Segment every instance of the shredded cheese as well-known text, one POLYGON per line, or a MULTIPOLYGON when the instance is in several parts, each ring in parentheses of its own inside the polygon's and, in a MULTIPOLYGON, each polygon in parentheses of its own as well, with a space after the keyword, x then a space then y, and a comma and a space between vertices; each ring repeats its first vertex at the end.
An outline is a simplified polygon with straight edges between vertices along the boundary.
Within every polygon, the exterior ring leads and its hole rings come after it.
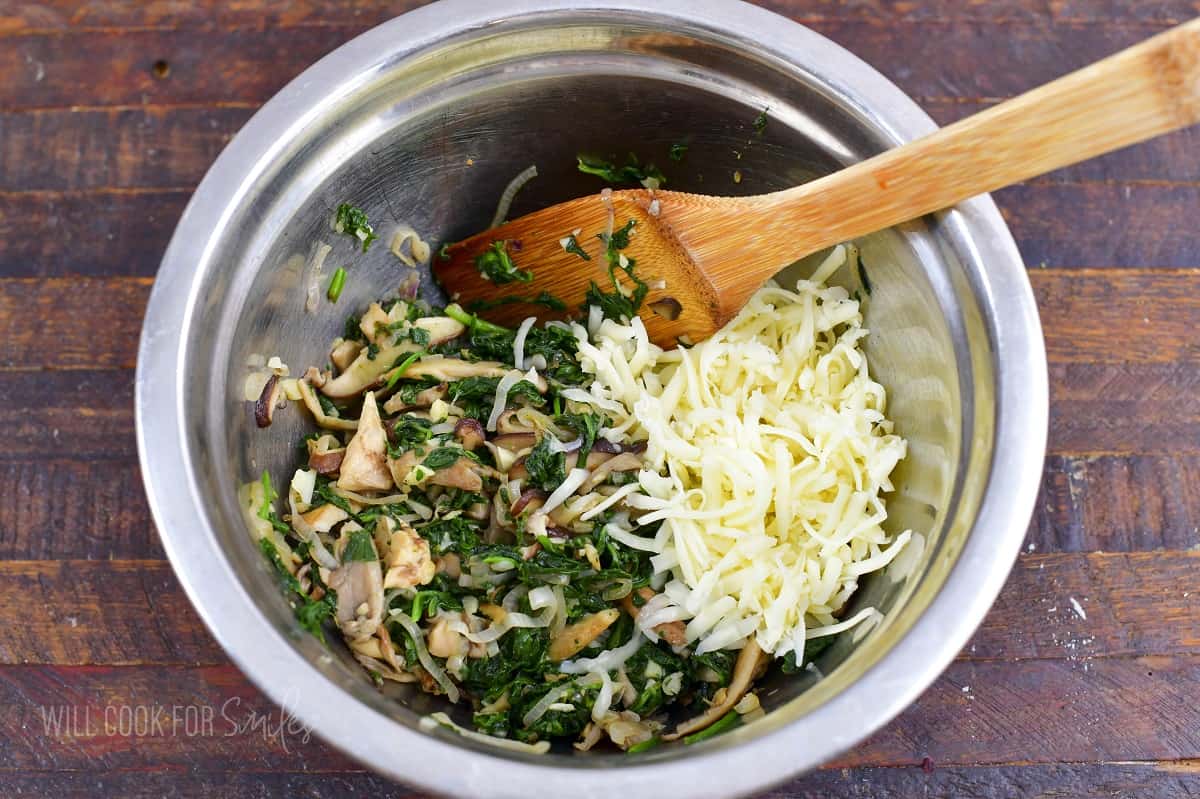
POLYGON ((606 319, 591 330, 575 325, 583 368, 594 377, 587 400, 609 413, 613 428, 648 441, 646 470, 639 474, 641 525, 663 520, 663 532, 654 539, 626 534, 614 538, 656 553, 652 561, 680 617, 688 618, 687 636, 699 652, 742 647, 751 635, 765 652, 802 656, 805 639, 839 632, 880 615, 869 608, 844 621, 839 617, 862 574, 882 569, 900 553, 911 534, 889 535, 881 526, 888 516, 880 495, 893 488, 888 477, 907 449, 885 416, 886 392, 870 375, 860 344, 865 336, 859 304, 841 287, 827 287, 822 282, 854 256, 839 246, 809 279, 790 291, 772 283, 759 290, 729 324, 698 346, 664 351, 650 342, 639 319, 625 326, 606 319))

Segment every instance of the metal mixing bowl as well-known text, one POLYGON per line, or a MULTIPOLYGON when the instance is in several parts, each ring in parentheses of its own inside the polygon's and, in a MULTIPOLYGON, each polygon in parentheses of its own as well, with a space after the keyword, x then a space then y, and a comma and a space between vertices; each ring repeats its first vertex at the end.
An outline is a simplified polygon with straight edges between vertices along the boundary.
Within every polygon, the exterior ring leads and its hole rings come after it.
MULTIPOLYGON (((505 182, 532 162, 542 174, 519 195, 513 215, 597 190, 599 183, 574 171, 575 152, 636 152, 665 168, 672 188, 713 193, 759 193, 790 186, 933 130, 933 122, 893 85, 848 52, 803 27, 748 4, 703 0, 449 0, 403 16, 362 35, 307 70, 256 114, 210 169, 183 216, 162 264, 145 319, 137 381, 139 446, 148 493, 162 539, 184 588, 219 641, 249 677, 327 740, 384 773, 440 793, 493 796, 728 796, 751 792, 827 760, 887 722, 925 689, 965 643, 1001 588, 1022 539, 1038 487, 1047 423, 1046 359, 1034 302, 1018 252, 993 202, 986 197, 860 242, 872 291, 866 310, 872 370, 890 392, 890 414, 911 445, 890 500, 890 528, 920 530, 924 539, 884 572, 865 579, 850 610, 874 604, 887 618, 867 634, 845 635, 817 661, 823 677, 770 675, 760 692, 767 717, 698 746, 660 747, 642 756, 556 751, 542 757, 508 754, 416 723, 441 701, 421 694, 381 695, 338 643, 327 649, 299 629, 242 521, 234 492, 267 468, 280 478, 295 468, 295 442, 309 424, 300 410, 280 410, 271 429, 257 431, 241 395, 248 355, 278 355, 297 372, 323 362, 346 313, 395 288, 406 271, 382 244, 363 257, 330 231, 331 212, 342 201, 362 205, 383 233, 403 219, 435 243, 477 231, 487 224, 505 182), (351 264, 349 285, 339 303, 305 314, 302 261, 318 238, 336 245, 328 265, 351 264), (666 148, 677 140, 690 143, 683 162, 669 161, 666 148), (761 138, 752 121, 765 106, 770 119, 761 138)), ((437 298, 425 274, 423 292, 437 298)))

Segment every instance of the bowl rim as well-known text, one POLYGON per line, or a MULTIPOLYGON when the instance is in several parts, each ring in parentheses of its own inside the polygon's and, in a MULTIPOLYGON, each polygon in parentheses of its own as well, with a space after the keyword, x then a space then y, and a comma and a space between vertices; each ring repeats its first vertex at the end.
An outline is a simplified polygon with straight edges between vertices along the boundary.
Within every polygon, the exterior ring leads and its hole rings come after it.
POLYGON ((211 559, 217 544, 192 475, 183 404, 185 390, 182 363, 205 264, 232 209, 245 197, 247 164, 261 163, 301 125, 321 99, 342 89, 348 76, 362 76, 454 35, 517 17, 548 12, 614 12, 720 30, 793 63, 812 62, 839 78, 835 89, 848 98, 870 98, 870 112, 897 142, 935 131, 936 125, 907 95, 858 57, 808 28, 763 8, 733 0, 443 0, 378 25, 333 51, 288 84, 247 122, 213 164, 190 200, 165 253, 148 304, 139 347, 135 393, 138 450, 150 508, 176 575, 207 627, 240 669, 266 694, 335 747, 394 778, 440 794, 502 796, 566 790, 579 798, 612 794, 732 797, 760 790, 813 767, 857 743, 896 716, 933 682, 967 641, 999 593, 1022 542, 1039 486, 1048 424, 1048 381, 1044 343, 1032 290, 1016 245, 990 195, 972 199, 947 212, 962 222, 987 269, 978 288, 1000 312, 990 318, 994 362, 1005 365, 996 375, 995 442, 986 486, 972 530, 939 592, 910 629, 852 685, 805 715, 805 724, 789 723, 744 742, 684 757, 598 770, 579 762, 511 760, 498 753, 472 752, 439 737, 412 730, 366 705, 353 714, 333 711, 356 698, 318 671, 262 613, 233 573, 211 559), (755 747, 753 770, 743 768, 755 747))

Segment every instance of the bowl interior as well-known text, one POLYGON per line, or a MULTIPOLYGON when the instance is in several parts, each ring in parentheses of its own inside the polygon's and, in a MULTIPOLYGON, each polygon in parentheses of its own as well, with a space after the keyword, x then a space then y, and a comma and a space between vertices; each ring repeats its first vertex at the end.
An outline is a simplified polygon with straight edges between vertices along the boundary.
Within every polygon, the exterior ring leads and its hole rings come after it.
MULTIPOLYGON (((443 708, 440 700, 392 686, 383 697, 338 642, 327 649, 298 629, 263 560, 246 534, 236 503, 236 486, 268 469, 279 479, 299 466, 295 442, 313 427, 299 408, 280 411, 272 428, 259 431, 241 395, 250 357, 278 355, 296 373, 327 362, 327 348, 349 314, 396 289, 409 270, 386 249, 394 226, 408 223, 434 245, 485 228, 507 181, 532 163, 540 173, 517 197, 511 216, 601 189, 599 179, 576 172, 577 152, 653 161, 667 174, 669 188, 716 194, 754 194, 793 186, 894 145, 897 134, 817 67, 801 67, 704 27, 675 20, 669 31, 645 16, 561 12, 507 19, 483 29, 466 30, 350 77, 315 105, 296 111, 297 122, 260 163, 251 164, 209 245, 184 348, 188 447, 196 484, 229 567, 277 630, 320 671, 360 702, 412 728, 419 714, 443 708), (305 313, 305 260, 318 240, 333 245, 324 272, 346 265, 350 276, 340 302, 305 313), (364 255, 329 227, 334 210, 342 201, 364 207, 383 239, 364 255), (752 122, 766 108, 768 121, 760 136, 752 122), (668 156, 675 143, 688 145, 682 160, 668 156)), ((863 580, 850 612, 870 604, 887 617, 876 629, 841 636, 817 661, 820 674, 770 675, 761 693, 768 717, 706 747, 752 738, 805 715, 839 694, 887 654, 937 593, 975 518, 991 447, 993 376, 973 276, 981 267, 965 226, 951 213, 861 239, 863 274, 839 274, 837 280, 865 296, 871 370, 889 391, 890 413, 910 452, 895 474, 888 529, 917 531, 922 539, 886 571, 863 580)), ((581 756, 569 748, 548 757, 598 764, 610 755, 581 756)), ((705 747, 663 748, 648 760, 688 756, 705 747)), ((422 296, 443 301, 422 269, 422 296)), ((812 268, 811 258, 785 273, 792 277, 812 268)))

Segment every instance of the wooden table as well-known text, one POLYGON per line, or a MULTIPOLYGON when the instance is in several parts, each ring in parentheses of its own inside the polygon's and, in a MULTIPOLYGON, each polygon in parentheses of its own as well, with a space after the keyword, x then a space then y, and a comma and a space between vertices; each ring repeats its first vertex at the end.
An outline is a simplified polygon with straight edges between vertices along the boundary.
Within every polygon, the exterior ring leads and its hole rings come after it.
MULTIPOLYGON (((236 670, 209 636, 174 579, 152 525, 138 473, 132 407, 135 355, 142 311, 164 246, 194 186, 222 147, 263 101, 312 61, 407 5, 383 0, 257 0, 148 3, 0 0, 0 341, 0 415, 4 429, 0 468, 0 796, 408 796, 290 724, 236 670)), ((972 643, 917 703, 883 731, 821 770, 771 793, 780 797, 1182 796, 1200 793, 1200 268, 1200 130, 1192 130, 1009 189, 996 195, 1026 259, 1045 325, 1051 377, 1051 427, 1041 499, 1010 582, 972 643)), ((778 0, 768 4, 854 50, 909 92, 941 123, 950 122, 1200 13, 1197 0, 778 0)))

